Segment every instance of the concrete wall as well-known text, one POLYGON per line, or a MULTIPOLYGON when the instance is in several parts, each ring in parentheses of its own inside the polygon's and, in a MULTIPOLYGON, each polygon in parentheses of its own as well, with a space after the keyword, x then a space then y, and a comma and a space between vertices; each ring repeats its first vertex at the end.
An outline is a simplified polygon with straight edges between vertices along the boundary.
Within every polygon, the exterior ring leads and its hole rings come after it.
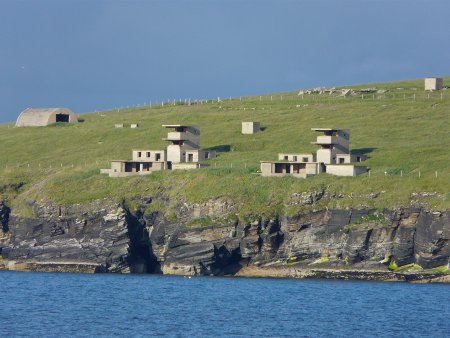
POLYGON ((201 156, 201 160, 210 159, 217 157, 217 155, 216 151, 211 151, 209 150, 207 151, 204 150, 200 152, 202 153, 201 156))
POLYGON ((107 173, 112 174, 119 173, 140 174, 138 173, 145 172, 158 171, 166 169, 166 162, 162 161, 154 162, 156 161, 111 161, 111 169, 102 169, 100 173, 107 173))
POLYGON ((263 176, 270 176, 272 173, 272 163, 268 162, 261 162, 260 167, 262 177, 263 176))
POLYGON ((168 132, 166 140, 169 141, 186 141, 185 143, 192 149, 198 149, 200 145, 200 130, 198 127, 194 126, 170 125, 162 125, 169 129, 173 129, 173 131, 168 132))
POLYGON ((354 154, 336 154, 336 164, 344 164, 361 162, 366 160, 367 158, 367 156, 366 155, 354 154))
POLYGON ((315 175, 319 173, 319 166, 321 166, 317 163, 306 163, 305 169, 305 173, 308 175, 315 175))
POLYGON ((253 122, 242 122, 242 134, 253 134, 259 131, 260 129, 260 124, 261 123, 252 121, 253 122))
POLYGON ((326 168, 326 172, 329 174, 339 176, 356 176, 364 173, 367 172, 367 167, 363 166, 345 165, 327 165, 326 168))
POLYGON ((114 172, 124 172, 125 170, 124 161, 112 161, 111 164, 111 170, 114 172))
POLYGON ((318 128, 313 128, 313 130, 320 132, 324 134, 317 137, 316 142, 312 142, 319 145, 319 146, 323 145, 329 147, 327 146, 332 146, 336 153, 349 153, 349 145, 350 135, 349 131, 345 129, 335 130, 332 129, 328 130, 325 128, 322 129, 318 128))
POLYGON ((318 149, 316 153, 316 158, 317 162, 321 162, 327 164, 335 164, 336 162, 336 155, 334 150, 332 149, 318 149))
POLYGON ((202 167, 197 163, 174 163, 176 164, 172 164, 172 170, 187 170, 196 169, 202 167))
POLYGON ((173 163, 178 163, 185 162, 185 155, 186 151, 179 145, 171 145, 167 146, 167 161, 171 161, 173 163))
POLYGON ((306 178, 307 175, 316 174, 317 163, 309 163, 291 162, 293 163, 285 162, 272 162, 264 161, 260 163, 261 176, 267 177, 288 176, 292 176, 300 178, 306 178))
POLYGON ((166 151, 164 150, 156 150, 140 149, 138 150, 133 150, 132 153, 132 157, 133 161, 166 161, 166 156, 167 158, 166 151))
POLYGON ((186 151, 185 160, 187 162, 198 162, 203 159, 200 157, 203 155, 201 151, 197 150, 188 150, 186 151))
POLYGON ((425 90, 429 90, 432 91, 437 90, 441 90, 443 87, 443 79, 441 78, 425 78, 424 83, 425 90))
POLYGON ((315 162, 316 160, 316 155, 314 154, 303 154, 285 153, 279 153, 278 156, 278 160, 281 161, 301 162, 315 162))

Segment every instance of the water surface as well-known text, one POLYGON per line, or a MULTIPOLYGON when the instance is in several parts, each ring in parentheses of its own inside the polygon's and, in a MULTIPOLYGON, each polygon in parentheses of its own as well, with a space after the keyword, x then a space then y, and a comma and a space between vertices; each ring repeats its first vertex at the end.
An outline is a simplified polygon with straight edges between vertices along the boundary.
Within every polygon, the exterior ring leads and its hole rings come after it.
POLYGON ((90 336, 109 337, 113 336, 210 337, 314 337, 320 336, 335 337, 450 337, 450 285, 344 281, 277 279, 185 277, 150 275, 84 274, 58 273, 24 273, 2 271, 0 275, 0 292, 1 314, 0 337, 21 336, 45 337, 90 336))

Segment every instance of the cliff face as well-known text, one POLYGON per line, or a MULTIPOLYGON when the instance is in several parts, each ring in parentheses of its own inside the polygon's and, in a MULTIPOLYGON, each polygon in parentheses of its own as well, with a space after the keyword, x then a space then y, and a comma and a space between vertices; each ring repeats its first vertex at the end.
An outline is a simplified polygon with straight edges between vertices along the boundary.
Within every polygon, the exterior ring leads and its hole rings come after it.
MULTIPOLYGON (((168 219, 161 211, 145 211, 153 198, 137 198, 140 205, 134 212, 129 212, 122 206, 106 200, 95 202, 89 206, 89 211, 78 205, 65 208, 49 205, 34 205, 35 218, 18 219, 9 213, 9 209, 4 204, 0 204, 0 219, 3 229, 0 235, 0 244, 5 267, 13 269, 19 267, 30 270, 87 270, 121 272, 161 272, 169 274, 214 275, 262 275, 304 277, 382 279, 408 279, 409 274, 395 273, 391 271, 414 263, 426 270, 447 264, 450 256, 450 212, 431 212, 418 208, 387 210, 377 214, 368 210, 325 210, 307 214, 266 218, 255 215, 239 221, 236 217, 226 217, 234 214, 237 207, 230 202, 218 200, 201 205, 179 204, 177 215, 168 219), (204 216, 212 216, 230 220, 217 224, 205 226, 185 226, 204 216)), ((435 278, 432 274, 422 277, 422 270, 415 273, 412 279, 435 278)))
POLYGON ((81 271, 138 272, 147 272, 151 261, 149 245, 148 241, 141 241, 145 236, 143 227, 138 223, 119 205, 105 200, 93 203, 86 208, 79 205, 73 205, 67 208, 51 205, 32 205, 36 217, 19 219, 12 215, 8 215, 7 232, 3 231, 3 240, 0 244, 1 248, 1 254, 11 269, 36 270, 81 271))

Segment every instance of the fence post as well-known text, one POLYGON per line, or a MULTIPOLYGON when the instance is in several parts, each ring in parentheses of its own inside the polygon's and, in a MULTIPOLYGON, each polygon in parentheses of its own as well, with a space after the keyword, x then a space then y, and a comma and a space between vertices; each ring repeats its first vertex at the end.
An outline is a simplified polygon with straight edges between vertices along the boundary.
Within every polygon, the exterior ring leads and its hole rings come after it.
POLYGON ((436 170, 435 172, 435 176, 437 179, 438 175, 438 172, 436 170))

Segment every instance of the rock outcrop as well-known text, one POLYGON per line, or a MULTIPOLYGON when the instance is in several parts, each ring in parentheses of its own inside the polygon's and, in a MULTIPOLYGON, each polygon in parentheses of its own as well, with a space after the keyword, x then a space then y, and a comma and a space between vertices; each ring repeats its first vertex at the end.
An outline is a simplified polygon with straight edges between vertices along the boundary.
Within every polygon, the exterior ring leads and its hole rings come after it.
POLYGON ((150 255, 149 241, 142 241, 147 235, 142 225, 120 205, 103 199, 88 206, 73 205, 67 208, 46 204, 31 203, 36 217, 28 218, 18 218, 13 215, 9 216, 8 226, 7 224, 9 241, 3 243, 1 253, 10 268, 22 270, 100 271, 117 272, 142 272, 153 271, 154 267, 149 265, 152 261, 150 255))
POLYGON ((450 212, 430 212, 421 208, 410 208, 380 211, 368 210, 325 210, 290 216, 279 215, 270 218, 253 215, 240 219, 236 217, 237 207, 231 201, 216 200, 200 205, 190 205, 181 201, 177 207, 178 213, 169 218, 161 211, 147 207, 155 201, 152 197, 136 197, 139 206, 131 212, 122 205, 107 200, 97 201, 88 206, 73 205, 67 208, 36 203, 32 206, 36 217, 19 219, 4 204, 0 204, 0 220, 3 230, 0 244, 2 248, 3 264, 12 269, 26 265, 25 270, 62 270, 120 272, 142 272, 191 275, 267 275, 271 276, 400 280, 440 279, 449 282, 448 277, 436 274, 431 269, 448 265, 450 254, 450 212), (208 219, 211 224, 198 226, 196 219, 208 219))

